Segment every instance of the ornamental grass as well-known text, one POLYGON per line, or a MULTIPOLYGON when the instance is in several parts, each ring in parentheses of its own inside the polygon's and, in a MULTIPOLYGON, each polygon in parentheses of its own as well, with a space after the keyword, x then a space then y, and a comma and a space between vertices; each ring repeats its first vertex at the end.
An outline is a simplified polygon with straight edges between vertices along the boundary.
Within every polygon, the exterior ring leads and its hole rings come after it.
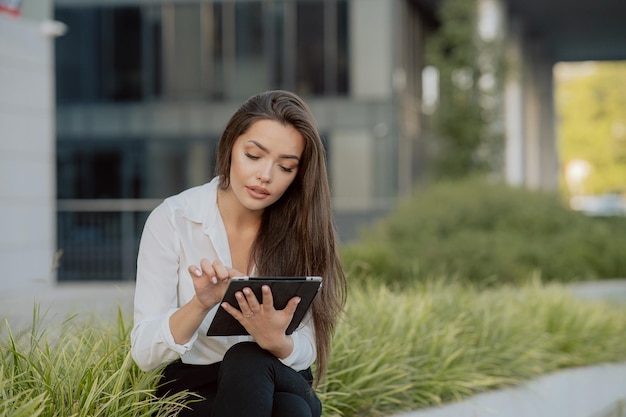
MULTIPOLYGON (((440 280, 394 288, 351 275, 347 311, 338 325, 327 380, 318 390, 324 405, 324 417, 347 416, 371 417, 388 415, 463 399, 480 392, 511 386, 562 368, 626 360, 626 305, 580 300, 560 284, 542 284, 536 280, 522 287, 506 286, 487 289, 440 280)), ((194 398, 173 397, 157 400, 153 394, 159 371, 144 373, 138 369, 129 355, 129 324, 120 312, 116 323, 103 323, 74 316, 59 324, 42 325, 43 321, 35 306, 31 328, 20 332, 8 326, 0 341, 0 416, 58 417, 91 416, 163 416, 172 414, 194 398)))

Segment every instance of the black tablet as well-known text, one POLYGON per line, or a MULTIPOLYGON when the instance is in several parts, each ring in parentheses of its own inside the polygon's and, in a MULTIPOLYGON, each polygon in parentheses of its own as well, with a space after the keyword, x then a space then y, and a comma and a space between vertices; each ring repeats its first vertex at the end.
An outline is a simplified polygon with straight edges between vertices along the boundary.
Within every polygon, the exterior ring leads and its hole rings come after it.
MULTIPOLYGON (((292 320, 286 330, 286 334, 291 334, 298 327, 322 285, 322 278, 315 276, 307 277, 237 277, 231 279, 222 301, 228 303, 232 306, 239 309, 239 305, 235 297, 235 293, 247 287, 253 291, 261 304, 262 294, 261 289, 263 285, 267 285, 271 288, 275 309, 282 310, 293 297, 298 296, 302 299, 297 307, 292 320)), ((213 319, 207 332, 207 336, 247 335, 248 333, 238 321, 222 308, 221 303, 213 319)))

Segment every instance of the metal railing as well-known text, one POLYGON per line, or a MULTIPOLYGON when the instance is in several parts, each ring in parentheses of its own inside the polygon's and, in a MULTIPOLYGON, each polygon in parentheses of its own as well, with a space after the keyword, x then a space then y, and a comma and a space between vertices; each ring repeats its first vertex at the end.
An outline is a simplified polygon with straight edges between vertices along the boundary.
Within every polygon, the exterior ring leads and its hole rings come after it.
POLYGON ((139 243, 145 221, 150 211, 163 200, 157 199, 102 199, 98 200, 57 200, 57 241, 59 256, 57 275, 59 281, 122 281, 135 279, 136 262, 139 243))

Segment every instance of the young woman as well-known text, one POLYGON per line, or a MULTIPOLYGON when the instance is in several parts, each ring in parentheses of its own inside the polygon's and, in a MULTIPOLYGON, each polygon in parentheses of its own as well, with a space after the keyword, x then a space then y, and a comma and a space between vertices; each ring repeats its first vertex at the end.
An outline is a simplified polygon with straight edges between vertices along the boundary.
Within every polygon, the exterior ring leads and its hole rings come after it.
POLYGON ((140 368, 146 371, 167 363, 157 392, 160 396, 184 390, 200 394, 205 400, 191 403, 179 416, 244 417, 321 416, 321 405, 312 388, 325 374, 332 334, 346 298, 346 280, 340 262, 331 211, 330 196, 323 146, 307 105, 295 94, 284 91, 271 91, 251 97, 234 114, 225 128, 217 149, 216 176, 210 183, 190 189, 167 199, 151 213, 144 228, 138 256, 134 319, 135 324, 131 334, 132 356, 140 368), (323 285, 309 312, 298 329, 287 337, 285 332, 299 300, 295 296, 282 311, 274 309, 270 290, 264 287, 262 304, 249 290, 237 293, 239 307, 220 303, 230 278, 243 275, 264 276, 323 276, 323 285), (240 322, 250 336, 207 337, 206 332, 218 308, 223 308, 240 322), (310 369, 315 361, 315 380, 310 369))

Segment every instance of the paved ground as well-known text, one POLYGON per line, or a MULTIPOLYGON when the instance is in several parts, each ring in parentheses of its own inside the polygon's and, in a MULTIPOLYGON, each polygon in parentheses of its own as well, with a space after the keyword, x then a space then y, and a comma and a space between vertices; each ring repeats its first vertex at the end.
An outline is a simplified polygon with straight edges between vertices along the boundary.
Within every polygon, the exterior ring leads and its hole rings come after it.
MULTIPOLYGON (((47 285, 26 290, 16 290, 0 294, 0 322, 7 321, 13 331, 26 329, 32 324, 35 305, 39 309, 39 313, 44 322, 60 322, 77 313, 82 317, 99 316, 111 320, 116 319, 119 307, 130 322, 132 318, 132 309, 134 293, 134 282, 110 282, 106 283, 96 282, 88 282, 86 283, 65 283, 53 285, 47 285)), ((3 324, 0 329, 0 334, 7 329, 3 324)))
POLYGON ((570 288, 579 296, 584 299, 601 300, 626 304, 626 279, 613 279, 615 280, 594 281, 570 284, 570 288))

